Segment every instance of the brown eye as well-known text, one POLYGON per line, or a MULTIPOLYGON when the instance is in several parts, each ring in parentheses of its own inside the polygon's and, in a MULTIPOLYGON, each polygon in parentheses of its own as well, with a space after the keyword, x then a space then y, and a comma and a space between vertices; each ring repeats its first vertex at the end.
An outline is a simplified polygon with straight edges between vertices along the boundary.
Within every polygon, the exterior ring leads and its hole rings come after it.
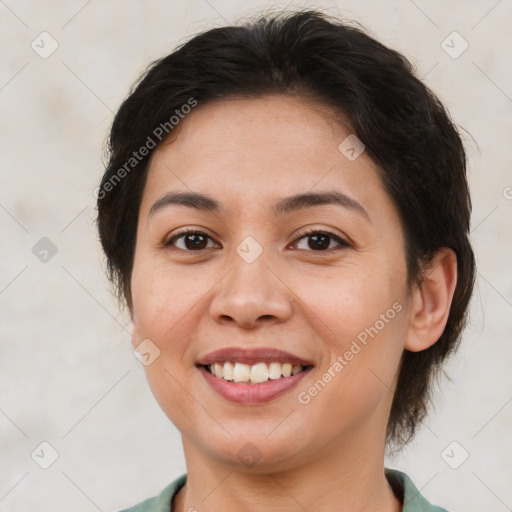
POLYGON ((342 248, 352 247, 349 243, 338 236, 328 231, 310 230, 299 235, 296 242, 305 238, 310 239, 306 242, 308 248, 316 252, 326 252, 332 249, 330 246, 333 241, 338 244, 339 248, 333 250, 340 250, 340 246, 342 248))
MULTIPOLYGON (((295 243, 296 244, 303 239, 308 239, 306 248, 298 248, 302 250, 307 250, 315 252, 327 252, 341 250, 341 249, 351 247, 351 244, 341 238, 333 233, 326 231, 321 231, 317 229, 308 231, 300 234, 295 243), (333 247, 330 246, 334 242, 338 247, 333 247)), ((215 245, 208 247, 208 240, 214 240, 202 231, 187 230, 176 234, 165 243, 165 247, 173 247, 180 250, 188 252, 197 252, 208 248, 215 247, 215 245)))
POLYGON ((170 240, 165 243, 165 247, 171 246, 175 246, 175 244, 178 240, 183 239, 182 247, 176 246, 179 249, 186 251, 198 251, 203 250, 207 248, 208 239, 212 240, 209 236, 202 232, 198 231, 192 231, 190 230, 179 233, 171 238, 170 240))

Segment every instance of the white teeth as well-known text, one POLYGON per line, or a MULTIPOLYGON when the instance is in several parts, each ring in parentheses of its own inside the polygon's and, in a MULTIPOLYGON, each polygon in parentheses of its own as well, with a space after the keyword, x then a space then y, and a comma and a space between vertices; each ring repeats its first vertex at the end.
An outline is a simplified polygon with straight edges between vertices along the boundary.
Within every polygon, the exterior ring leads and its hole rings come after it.
POLYGON ((233 373, 234 367, 233 363, 229 362, 225 362, 223 368, 223 373, 219 376, 227 380, 233 380, 233 373))
POLYGON ((250 373, 250 378, 251 382, 257 383, 264 382, 268 380, 268 369, 266 363, 260 363, 251 366, 250 373))
POLYGON ((209 366, 211 372, 214 376, 238 383, 244 383, 255 384, 265 382, 270 379, 275 380, 280 378, 298 374, 305 368, 300 365, 293 365, 290 363, 271 362, 268 366, 263 362, 252 365, 240 363, 224 362, 226 363, 214 363, 209 366))
POLYGON ((292 365, 290 363, 286 363, 282 365, 282 373, 283 377, 289 377, 291 374, 292 369, 292 365))
MULTIPOLYGON (((235 363, 233 371, 233 380, 236 382, 245 382, 249 381, 250 375, 250 366, 245 364, 237 363, 235 363)), ((216 375, 222 377, 224 376, 222 375, 216 375)))
POLYGON ((277 379, 281 378, 281 369, 282 365, 280 363, 276 362, 271 362, 269 366, 269 378, 274 380, 277 379))
POLYGON ((222 377, 223 375, 223 366, 218 363, 214 363, 211 368, 212 374, 218 377, 222 377))
POLYGON ((301 371, 302 367, 299 365, 294 365, 292 368, 292 375, 295 375, 301 371))

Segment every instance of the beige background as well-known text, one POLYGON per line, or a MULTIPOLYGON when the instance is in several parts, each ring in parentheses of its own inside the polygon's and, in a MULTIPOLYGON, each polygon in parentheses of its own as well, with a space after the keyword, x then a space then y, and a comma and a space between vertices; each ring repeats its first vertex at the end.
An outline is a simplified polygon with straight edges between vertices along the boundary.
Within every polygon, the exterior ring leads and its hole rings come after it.
MULTIPOLYGON (((0 265, 1 347, 0 370, 0 511, 115 511, 156 494, 185 470, 179 432, 171 425, 150 394, 141 365, 131 352, 127 316, 119 312, 102 271, 103 261, 94 225, 94 191, 102 172, 102 146, 113 115, 134 80, 149 62, 170 52, 180 42, 202 29, 231 22, 274 2, 212 0, 170 1, 112 0, 38 1, 8 0, 0 2, 2 51, 0 83, 1 129, 1 179, 0 216, 2 243, 0 265), (49 237, 58 252, 44 263, 31 250, 42 237, 49 237), (31 459, 50 462, 51 449, 38 446, 46 440, 60 455, 47 470, 31 459), (47 31, 59 46, 46 60, 30 47, 33 40, 40 53, 51 49, 52 42, 42 31, 47 31)), ((512 84, 512 4, 511 0, 449 1, 350 1, 287 4, 292 6, 323 6, 329 13, 359 20, 380 40, 406 54, 417 67, 418 73, 439 95, 466 134, 474 208, 472 234, 479 272, 469 323, 460 352, 446 367, 451 380, 443 380, 436 407, 412 446, 386 465, 406 471, 426 498, 455 512, 512 511, 512 387, 511 366, 512 298, 511 249, 512 209, 511 140, 512 84), (455 30, 470 44, 459 58, 451 58, 440 45, 455 30), (459 444, 447 452, 456 460, 466 450, 470 457, 457 469, 452 469, 440 455, 454 440, 459 444)))

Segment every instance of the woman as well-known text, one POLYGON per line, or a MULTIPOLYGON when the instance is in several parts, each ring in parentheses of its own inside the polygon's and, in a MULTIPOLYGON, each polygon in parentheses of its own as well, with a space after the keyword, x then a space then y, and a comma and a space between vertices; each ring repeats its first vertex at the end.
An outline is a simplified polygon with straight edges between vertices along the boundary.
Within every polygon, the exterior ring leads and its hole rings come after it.
POLYGON ((197 35, 168 56, 152 64, 117 112, 111 131, 109 162, 98 191, 98 226, 110 277, 132 315, 132 345, 143 363, 153 395, 182 436, 187 473, 130 511, 252 511, 275 510, 412 512, 445 510, 427 503, 406 474, 384 467, 384 449, 405 446, 426 414, 431 385, 444 359, 458 347, 474 282, 474 256, 468 239, 471 204, 467 185, 465 152, 459 136, 439 100, 412 72, 409 61, 359 30, 312 10, 264 17, 244 26, 216 28, 197 35))

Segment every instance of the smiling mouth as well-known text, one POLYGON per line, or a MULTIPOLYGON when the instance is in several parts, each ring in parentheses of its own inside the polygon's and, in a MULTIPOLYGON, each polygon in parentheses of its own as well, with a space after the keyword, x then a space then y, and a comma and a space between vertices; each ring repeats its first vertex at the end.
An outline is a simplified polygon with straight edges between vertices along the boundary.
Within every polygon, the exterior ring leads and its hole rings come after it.
POLYGON ((260 384, 272 380, 278 380, 293 376, 312 368, 312 365, 305 366, 288 363, 272 362, 268 364, 261 362, 251 365, 226 361, 227 362, 214 363, 207 365, 199 365, 215 377, 237 384, 260 384))

